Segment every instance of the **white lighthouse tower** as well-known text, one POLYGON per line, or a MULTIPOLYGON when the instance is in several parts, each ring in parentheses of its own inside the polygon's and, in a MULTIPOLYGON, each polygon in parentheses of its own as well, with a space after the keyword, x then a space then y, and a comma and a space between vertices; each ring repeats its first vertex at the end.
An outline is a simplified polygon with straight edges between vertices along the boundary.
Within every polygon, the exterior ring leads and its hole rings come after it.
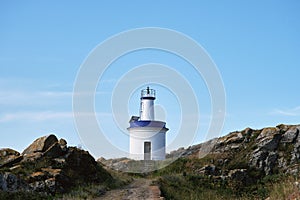
POLYGON ((166 132, 170 129, 166 128, 166 123, 161 121, 155 121, 154 114, 154 101, 156 97, 155 90, 148 88, 141 90, 140 113, 140 117, 132 116, 130 122, 129 120, 130 126, 128 129, 130 136, 130 158, 136 160, 164 160, 165 156, 166 148, 165 149, 166 141, 166 132))

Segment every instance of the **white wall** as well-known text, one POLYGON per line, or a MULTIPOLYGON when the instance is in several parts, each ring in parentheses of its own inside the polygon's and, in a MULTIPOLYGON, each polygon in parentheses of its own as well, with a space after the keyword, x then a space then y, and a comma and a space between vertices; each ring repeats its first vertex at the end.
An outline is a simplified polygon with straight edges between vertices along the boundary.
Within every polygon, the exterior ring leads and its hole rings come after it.
POLYGON ((151 142, 151 160, 163 160, 165 159, 165 155, 166 133, 167 129, 162 129, 158 127, 137 127, 133 128, 129 128, 130 138, 130 158, 136 160, 144 160, 144 142, 151 142))
POLYGON ((154 100, 148 99, 142 99, 141 101, 140 116, 140 120, 154 120, 154 100))

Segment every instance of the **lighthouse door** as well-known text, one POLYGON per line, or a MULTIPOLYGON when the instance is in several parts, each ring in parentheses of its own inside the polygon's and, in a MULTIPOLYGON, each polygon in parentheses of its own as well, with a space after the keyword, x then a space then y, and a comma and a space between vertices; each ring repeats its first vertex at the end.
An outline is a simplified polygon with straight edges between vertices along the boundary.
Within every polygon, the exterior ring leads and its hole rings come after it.
POLYGON ((151 142, 144 142, 144 160, 151 160, 151 142))

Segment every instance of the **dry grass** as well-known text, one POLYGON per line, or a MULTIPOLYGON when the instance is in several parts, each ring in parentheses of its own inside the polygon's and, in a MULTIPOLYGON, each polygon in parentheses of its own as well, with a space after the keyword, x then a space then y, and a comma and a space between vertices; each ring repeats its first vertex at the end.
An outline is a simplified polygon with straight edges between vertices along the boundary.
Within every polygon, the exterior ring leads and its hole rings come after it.
POLYGON ((269 199, 271 200, 275 200, 280 199, 285 200, 300 199, 300 192, 299 188, 300 184, 297 180, 298 179, 291 177, 286 178, 288 179, 276 183, 271 185, 270 190, 269 199))

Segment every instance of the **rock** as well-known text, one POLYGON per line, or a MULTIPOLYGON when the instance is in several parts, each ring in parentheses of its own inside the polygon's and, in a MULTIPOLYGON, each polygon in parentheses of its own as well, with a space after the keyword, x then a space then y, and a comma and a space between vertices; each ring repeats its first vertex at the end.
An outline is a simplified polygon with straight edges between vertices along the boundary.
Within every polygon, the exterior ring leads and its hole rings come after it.
POLYGON ((54 194, 59 191, 59 192, 63 192, 64 190, 62 187, 58 187, 58 185, 55 178, 50 178, 46 180, 45 181, 45 186, 50 193, 54 194))
POLYGON ((291 127, 289 125, 281 124, 279 125, 275 126, 283 132, 285 132, 291 127))
POLYGON ((261 151, 258 149, 256 149, 251 155, 249 161, 249 165, 252 167, 254 167, 258 169, 263 170, 265 166, 265 161, 268 155, 268 152, 262 151, 261 151))
POLYGON ((295 177, 299 176, 300 166, 299 164, 295 164, 297 165, 290 166, 287 170, 286 173, 289 174, 296 176, 295 177))
POLYGON ((11 167, 16 163, 20 162, 21 161, 23 157, 19 155, 21 154, 20 153, 12 149, 8 148, 2 148, 4 149, 0 149, 0 168, 7 167, 11 167))
POLYGON ((67 192, 76 184, 100 183, 112 179, 111 175, 100 165, 96 161, 87 151, 81 150, 75 147, 67 147, 67 142, 63 139, 58 140, 55 135, 49 135, 37 139, 22 152, 21 156, 20 153, 11 149, 0 149, 0 167, 3 172, 8 166, 10 172, 6 172, 0 173, 0 190, 17 192, 21 190, 39 192, 47 194, 53 194, 67 192))
POLYGON ((298 134, 296 138, 295 137, 295 142, 293 150, 291 153, 291 163, 294 164, 298 162, 299 162, 300 158, 300 133, 299 135, 300 126, 296 126, 297 130, 298 130, 298 134))
POLYGON ((40 169, 45 173, 49 174, 48 175, 48 177, 56 177, 62 174, 62 169, 59 169, 45 168, 40 169))
POLYGON ((57 167, 62 168, 67 164, 65 158, 54 158, 53 161, 54 161, 54 165, 57 167))
POLYGON ((13 173, 13 171, 22 169, 22 166, 20 165, 16 165, 12 167, 11 166, 10 171, 12 171, 13 173))
POLYGON ((284 157, 280 157, 278 160, 278 167, 285 170, 287 166, 287 161, 284 157))
POLYGON ((258 147, 267 151, 273 151, 277 149, 282 136, 281 137, 280 130, 277 128, 273 128, 273 127, 271 128, 267 128, 263 129, 259 135, 256 140, 257 144, 258 147))
POLYGON ((50 147, 56 143, 58 142, 58 140, 56 136, 51 134, 52 135, 46 136, 44 136, 37 139, 29 146, 23 151, 22 155, 34 153, 39 152, 44 152, 50 147))
POLYGON ((67 174, 72 174, 71 178, 76 179, 80 179, 92 181, 91 180, 97 179, 96 173, 97 171, 97 163, 93 157, 86 151, 78 149, 74 147, 69 147, 67 154, 64 156, 66 163, 64 170, 67 174))
POLYGON ((21 163, 31 162, 35 162, 41 159, 43 155, 43 153, 41 152, 35 152, 37 153, 33 153, 25 154, 23 156, 23 161, 22 159, 21 163))
POLYGON ((44 180, 47 176, 45 172, 37 171, 39 172, 35 172, 31 174, 28 178, 28 181, 32 183, 33 182, 40 181, 44 180))
POLYGON ((224 143, 228 144, 235 143, 239 143, 243 141, 244 139, 244 137, 242 133, 240 132, 233 132, 228 135, 223 137, 218 140, 218 143, 224 143))
POLYGON ((28 190, 28 185, 22 180, 18 178, 17 177, 17 176, 11 173, 7 172, 6 172, 3 174, 0 173, 0 191, 9 191, 24 190, 28 190))
POLYGON ((0 160, 0 168, 7 167, 11 167, 15 164, 19 162, 23 159, 23 156, 9 155, 5 157, 0 160))
POLYGON ((265 174, 268 175, 272 174, 273 172, 274 167, 276 166, 278 155, 276 152, 270 152, 267 158, 266 158, 264 170, 265 174))
POLYGON ((50 157, 52 158, 56 158, 64 154, 64 152, 59 143, 55 143, 44 152, 44 156, 50 157))
POLYGON ((242 131, 244 134, 245 135, 251 136, 250 135, 252 134, 253 130, 254 129, 252 129, 248 127, 249 128, 247 128, 242 131))
POLYGON ((282 138, 280 142, 283 143, 294 143, 297 137, 298 137, 299 131, 297 128, 297 127, 294 126, 290 128, 284 133, 282 138))
POLYGON ((67 141, 63 139, 60 139, 58 142, 58 143, 63 151, 66 151, 67 149, 67 141))
POLYGON ((41 192, 47 192, 44 190, 46 190, 45 186, 45 182, 42 180, 40 181, 36 181, 32 183, 29 184, 29 186, 32 191, 41 192))
POLYGON ((1 149, 0 150, 0 157, 1 159, 5 157, 10 155, 19 156, 20 154, 20 153, 12 149, 8 148, 3 148, 1 149))
POLYGON ((207 165, 199 169, 199 171, 197 173, 205 175, 215 175, 216 169, 217 168, 213 165, 207 165))
POLYGON ((280 133, 280 129, 279 129, 276 127, 267 127, 269 128, 264 128, 259 135, 258 134, 257 140, 260 140, 266 138, 273 137, 275 135, 280 133))

